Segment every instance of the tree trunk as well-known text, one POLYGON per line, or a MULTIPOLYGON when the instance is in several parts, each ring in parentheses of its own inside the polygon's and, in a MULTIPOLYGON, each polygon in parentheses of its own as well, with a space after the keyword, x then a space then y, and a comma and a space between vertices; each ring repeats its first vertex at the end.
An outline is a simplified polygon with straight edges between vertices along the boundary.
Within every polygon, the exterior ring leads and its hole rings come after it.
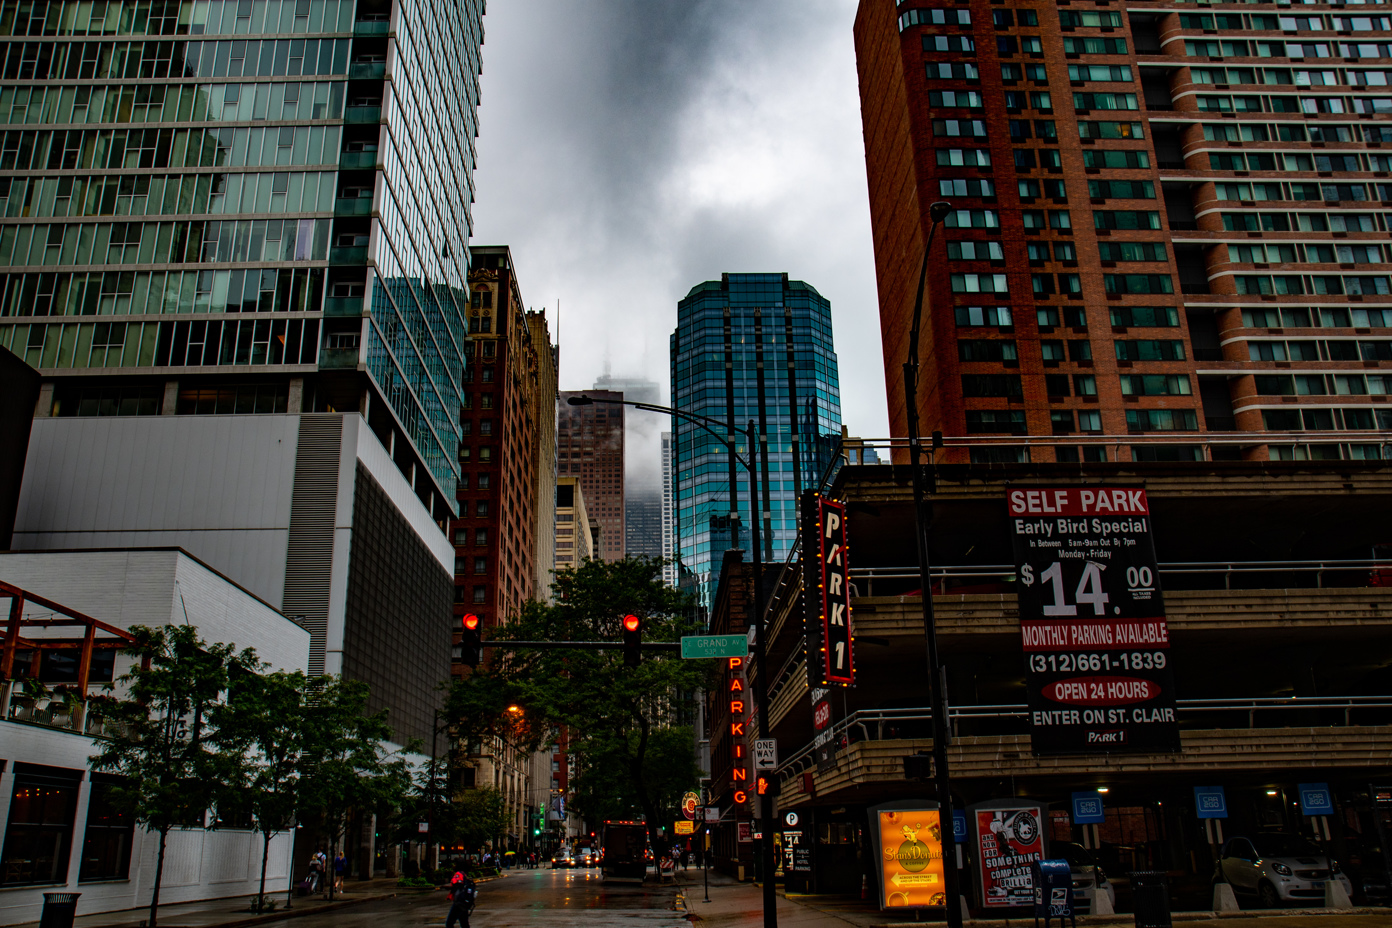
POLYGON ((157 864, 150 906, 148 924, 150 928, 156 928, 157 922, 157 915, 163 868, 165 859, 167 835, 169 830, 168 826, 160 829, 159 834, 160 838, 157 859, 157 864))
POLYGON ((643 771, 649 734, 649 724, 647 718, 639 711, 637 715, 640 733, 640 739, 635 753, 630 762, 630 773, 637 796, 645 817, 649 839, 653 849, 655 865, 658 869, 659 883, 661 879, 661 853, 658 814, 655 802, 649 793, 643 771))
POLYGON ((263 832, 263 850, 260 873, 260 877, 256 911, 259 913, 265 910, 265 888, 269 845, 272 838, 272 834, 268 832, 263 832))

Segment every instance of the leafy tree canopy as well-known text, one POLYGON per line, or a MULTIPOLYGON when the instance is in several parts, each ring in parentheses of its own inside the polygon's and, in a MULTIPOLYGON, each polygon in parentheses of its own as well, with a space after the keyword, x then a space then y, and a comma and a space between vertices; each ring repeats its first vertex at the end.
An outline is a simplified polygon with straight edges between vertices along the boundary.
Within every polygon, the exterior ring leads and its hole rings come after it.
POLYGON ((460 741, 482 743, 498 737, 524 751, 535 750, 566 728, 571 752, 581 764, 576 803, 588 816, 631 815, 635 805, 647 818, 651 840, 658 846, 656 827, 674 816, 681 791, 695 787, 698 776, 690 727, 679 724, 691 693, 702 689, 713 669, 711 662, 682 660, 675 651, 644 651, 638 668, 624 666, 621 619, 630 613, 642 619, 644 642, 674 642, 697 629, 690 597, 661 583, 662 560, 639 557, 613 562, 590 560, 577 568, 558 572, 553 588, 555 605, 531 602, 505 626, 490 630, 491 639, 521 641, 613 641, 613 648, 495 649, 490 663, 452 685, 445 711, 460 741))

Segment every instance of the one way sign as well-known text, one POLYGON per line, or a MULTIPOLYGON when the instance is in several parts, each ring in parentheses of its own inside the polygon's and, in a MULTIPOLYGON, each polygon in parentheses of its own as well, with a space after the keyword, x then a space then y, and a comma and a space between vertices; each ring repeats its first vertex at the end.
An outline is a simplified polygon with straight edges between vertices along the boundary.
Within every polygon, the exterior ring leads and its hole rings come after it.
POLYGON ((775 771, 778 765, 777 754, 777 745, 775 739, 756 739, 754 742, 755 766, 756 771, 775 771))

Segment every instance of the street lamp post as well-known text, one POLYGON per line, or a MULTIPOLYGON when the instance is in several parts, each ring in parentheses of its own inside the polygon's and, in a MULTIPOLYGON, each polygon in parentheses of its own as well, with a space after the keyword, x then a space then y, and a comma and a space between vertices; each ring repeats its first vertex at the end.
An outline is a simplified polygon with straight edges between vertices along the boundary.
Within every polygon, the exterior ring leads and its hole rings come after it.
MULTIPOLYGON (((758 472, 756 454, 760 435, 756 423, 750 419, 746 431, 748 445, 745 457, 738 456, 733 435, 737 434, 731 423, 669 407, 632 401, 598 399, 583 395, 568 397, 568 405, 581 406, 599 403, 630 406, 648 411, 667 414, 686 420, 704 429, 726 446, 731 462, 732 479, 730 484, 731 544, 737 548, 737 535, 733 522, 737 514, 737 489, 734 479, 734 461, 744 466, 749 476, 750 495, 752 564, 754 575, 754 614, 755 628, 754 659, 758 682, 754 693, 761 734, 769 736, 767 682, 765 656, 760 520, 756 508, 758 504, 758 472), (725 429, 728 437, 722 437, 711 425, 725 429)), ((772 795, 757 796, 761 824, 761 865, 764 879, 763 890, 764 928, 777 928, 773 846, 772 795)))
POLYGON ((947 749, 950 737, 945 674, 938 649, 930 572, 928 496, 920 461, 922 451, 917 402, 920 327, 928 263, 935 231, 951 210, 949 202, 937 201, 929 206, 930 228, 925 246, 910 332, 908 354, 903 369, 918 562, 921 587, 921 600, 932 716, 934 774, 943 840, 945 915, 948 928, 962 928, 959 882, 955 855, 948 848, 956 843, 947 749))

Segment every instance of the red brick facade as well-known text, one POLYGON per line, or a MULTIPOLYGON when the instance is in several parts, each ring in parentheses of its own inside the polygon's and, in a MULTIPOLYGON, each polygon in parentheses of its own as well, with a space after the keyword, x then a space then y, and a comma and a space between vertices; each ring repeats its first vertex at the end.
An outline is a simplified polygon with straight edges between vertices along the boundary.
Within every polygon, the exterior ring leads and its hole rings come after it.
MULTIPOLYGON (((461 619, 467 612, 480 616, 486 629, 505 623, 529 599, 536 598, 536 539, 538 505, 551 509, 554 501, 536 499, 540 416, 553 414, 553 403, 538 404, 533 386, 539 363, 550 363, 550 347, 532 344, 538 328, 529 324, 506 247, 477 247, 472 250, 470 324, 460 451, 461 477, 458 493, 460 515, 449 524, 455 547, 455 631, 457 643, 461 619)), ((456 653, 455 673, 463 672, 456 653)))
MULTIPOLYGON (((1159 455, 1266 458, 1270 449, 1255 435, 1252 441, 1204 447, 1201 433, 1325 431, 1326 444, 1291 453, 1333 457, 1374 457, 1378 430, 1392 423, 1382 379, 1360 376, 1388 365, 1381 314, 1362 327, 1348 310, 1391 305, 1386 247, 1387 216, 1375 212, 1392 185, 1376 181, 1388 164, 1378 154, 1384 130, 1392 142, 1392 103, 1352 84, 1316 99, 1293 82, 1312 72, 1286 41, 1316 39, 1334 52, 1340 42, 1380 43, 1381 59, 1337 59, 1339 81, 1362 81, 1364 70, 1386 64, 1392 33, 1376 16, 1367 23, 1335 19, 1371 11, 1342 6, 1302 5, 1298 13, 1314 18, 1286 31, 1275 6, 1206 5, 1185 16, 1230 12, 1223 22, 1183 18, 1164 3, 861 0, 855 31, 892 434, 907 430, 901 373, 928 221, 928 204, 945 199, 955 208, 933 242, 922 335, 919 409, 924 433, 938 428, 948 435, 1116 435, 1118 442, 1058 446, 1059 460, 1158 453, 1134 452, 1128 437, 1164 433, 1175 444, 1159 455), (1318 213, 1313 231, 1270 232, 1233 229, 1249 222, 1306 223, 1296 212, 1318 213), (1357 210, 1368 213, 1362 231, 1334 232, 1330 216, 1357 210), (1298 243, 1255 262, 1248 241, 1298 243), (1226 134, 1302 136, 1301 141, 1217 141, 1226 134), (1248 184, 1285 199, 1255 202, 1248 184), (1344 133, 1348 143, 1314 141, 1314 135, 1344 133), (1333 171, 1318 158, 1339 149, 1333 171), (1254 152, 1253 161, 1233 161, 1230 153, 1254 152), (1350 40, 1344 27, 1372 29, 1350 40), (1258 48, 1254 35, 1282 43, 1258 48), (1287 220, 1268 220, 1257 213, 1280 212, 1287 220), (1341 114, 1301 111, 1327 105, 1341 114)), ((1055 460, 1055 449, 1031 448, 1034 461, 1055 460)), ((1022 452, 997 449, 994 460, 1022 452)))

